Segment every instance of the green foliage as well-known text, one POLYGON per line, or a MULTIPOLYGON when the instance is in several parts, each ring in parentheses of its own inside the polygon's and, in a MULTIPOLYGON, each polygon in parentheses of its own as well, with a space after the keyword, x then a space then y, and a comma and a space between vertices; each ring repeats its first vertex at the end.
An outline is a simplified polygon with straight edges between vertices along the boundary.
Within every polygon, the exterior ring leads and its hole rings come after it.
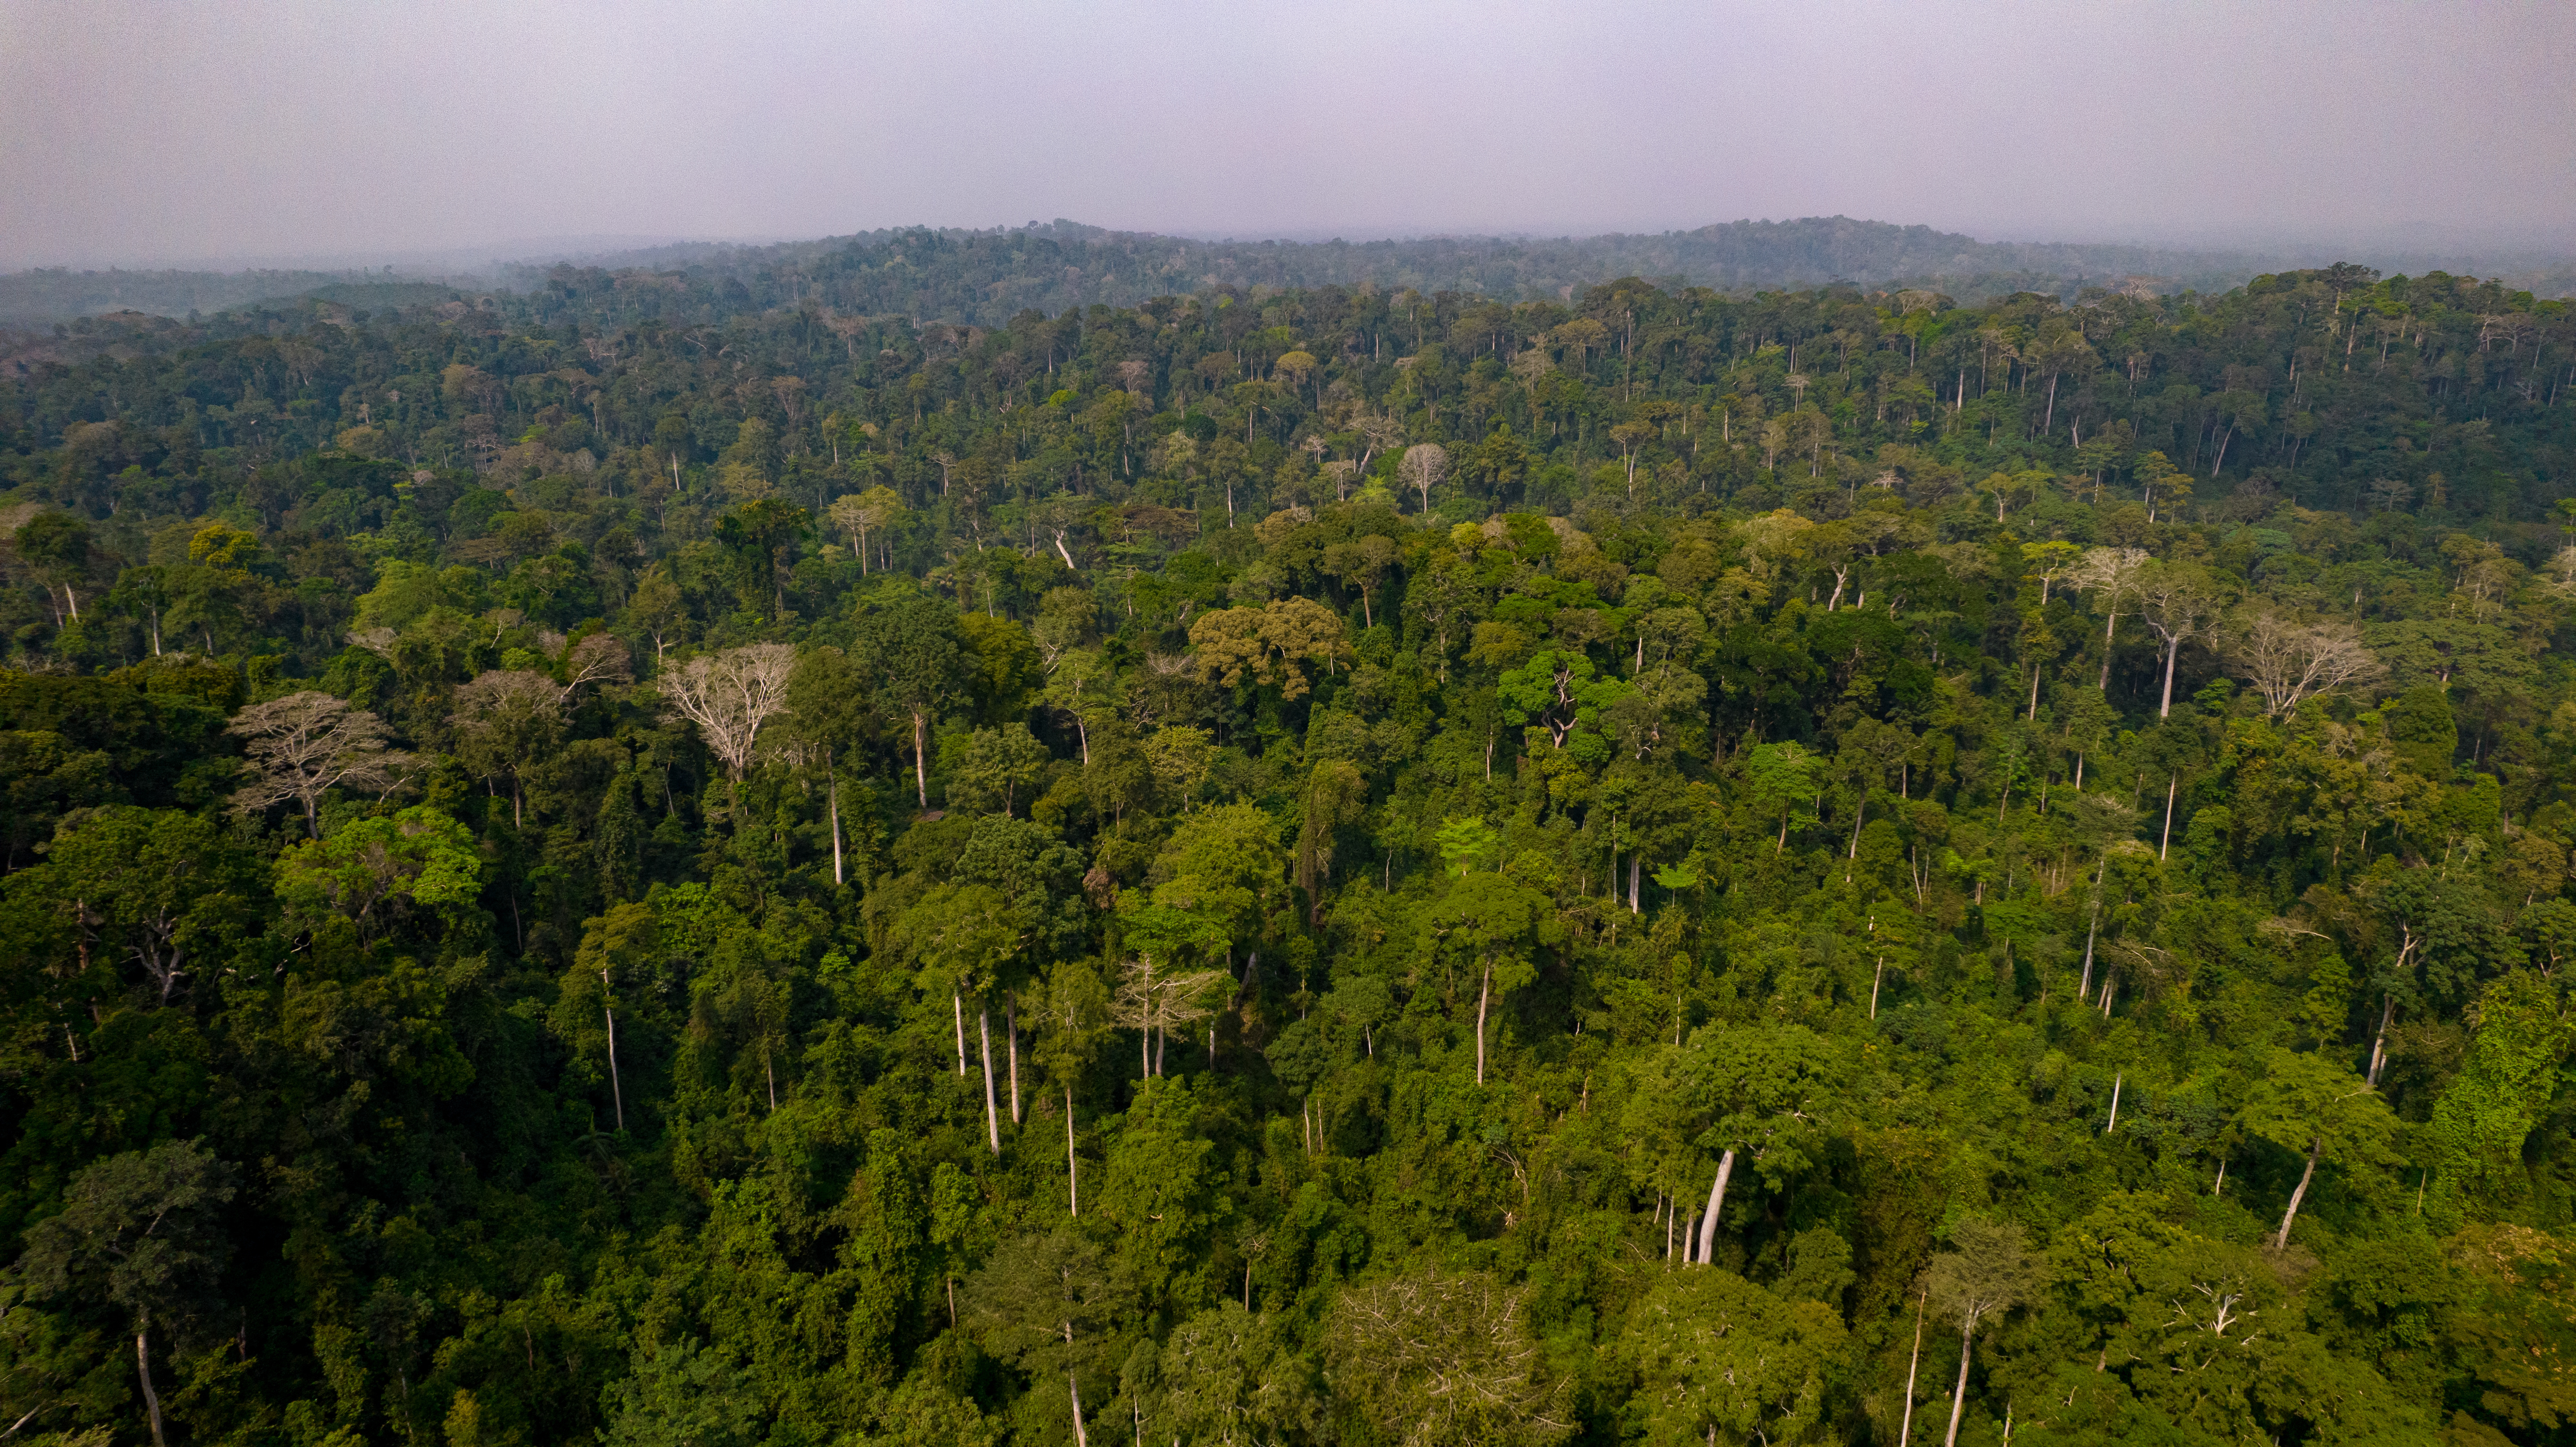
POLYGON ((2297 271, 2185 297, 1537 286, 1512 305, 1395 258, 1368 288, 1205 291, 1111 307, 1141 261, 1080 233, 909 234, 650 273, 566 269, 486 306, 79 322, 1 382, 0 959, 0 1418, 22 1437, 147 1431, 137 1334, 170 1430, 185 1441, 813 1443, 1879 1441, 1943 1431, 1976 1442, 2562 1440, 2576 1139, 2566 967, 2576 951, 2576 697, 2561 479, 2576 416, 2555 376, 2566 311, 2481 280, 2297 271), (290 761, 278 722, 348 714, 387 746, 290 761), (234 812, 250 736, 298 809, 234 812), (670 673, 709 681, 682 719, 670 673))

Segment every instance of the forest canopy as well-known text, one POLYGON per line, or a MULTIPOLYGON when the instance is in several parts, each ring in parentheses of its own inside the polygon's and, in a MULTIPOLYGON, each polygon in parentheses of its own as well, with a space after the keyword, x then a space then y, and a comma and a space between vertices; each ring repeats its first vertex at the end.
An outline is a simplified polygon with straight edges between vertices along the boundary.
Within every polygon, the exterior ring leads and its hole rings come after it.
MULTIPOLYGON (((1822 289, 1740 295, 1625 278, 1529 300, 1416 288, 1196 285, 1121 307, 994 294, 973 322, 730 274, 561 268, 525 294, 321 298, 186 321, 80 321, 0 370, 0 1043, 0 1421, 49 1442, 1278 1443, 2576 1441, 2576 1020, 2567 998, 2576 886, 2576 320, 2496 282, 2333 266, 2210 294, 1822 289)), ((975 248, 922 232, 891 258, 945 296, 979 287, 975 248)))

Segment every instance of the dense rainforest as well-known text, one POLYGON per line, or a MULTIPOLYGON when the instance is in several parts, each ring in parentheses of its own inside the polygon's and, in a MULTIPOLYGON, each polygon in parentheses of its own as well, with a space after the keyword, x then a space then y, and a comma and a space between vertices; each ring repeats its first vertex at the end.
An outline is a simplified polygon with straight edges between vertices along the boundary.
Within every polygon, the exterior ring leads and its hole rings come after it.
POLYGON ((2576 1443, 2576 1027, 2564 957, 2576 948, 2576 321, 2495 283, 2339 266, 2204 296, 1705 291, 1618 280, 1550 301, 1362 288, 1226 288, 970 325, 703 290, 687 275, 563 268, 532 291, 369 312, 346 303, 74 324, 0 371, 0 1153, 0 1437, 68 1443, 2151 1443, 2576 1443))

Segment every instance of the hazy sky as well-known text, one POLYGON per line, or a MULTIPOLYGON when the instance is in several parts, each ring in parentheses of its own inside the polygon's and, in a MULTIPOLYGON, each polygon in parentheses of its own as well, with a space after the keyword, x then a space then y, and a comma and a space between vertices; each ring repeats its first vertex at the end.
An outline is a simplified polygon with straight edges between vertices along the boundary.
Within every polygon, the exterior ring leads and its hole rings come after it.
POLYGON ((1065 217, 1113 227, 1241 236, 1660 230, 1740 218, 1834 214, 1938 225, 1996 239, 2337 239, 2430 225, 2467 244, 2514 239, 2576 250, 2576 4, 1620 4, 1196 3, 990 4, 329 3, 0 0, 0 266, 338 257, 345 261, 577 236, 785 239, 912 223, 983 226, 1065 217))

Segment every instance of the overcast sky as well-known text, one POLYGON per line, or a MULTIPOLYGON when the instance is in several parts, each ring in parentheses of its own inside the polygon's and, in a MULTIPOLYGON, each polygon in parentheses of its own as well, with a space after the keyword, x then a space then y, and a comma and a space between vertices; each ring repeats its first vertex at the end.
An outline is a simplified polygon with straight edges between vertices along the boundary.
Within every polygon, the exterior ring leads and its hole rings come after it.
POLYGON ((0 0, 0 266, 320 259, 352 263, 467 247, 518 255, 551 238, 789 239, 905 224, 989 226, 1063 217, 1118 228, 1239 236, 1378 236, 1429 231, 1581 234, 1835 213, 1963 230, 1992 240, 2338 240, 2420 227, 2460 244, 2576 245, 2576 4, 2538 4, 1633 4, 1183 3, 989 4, 330 3, 0 0))

